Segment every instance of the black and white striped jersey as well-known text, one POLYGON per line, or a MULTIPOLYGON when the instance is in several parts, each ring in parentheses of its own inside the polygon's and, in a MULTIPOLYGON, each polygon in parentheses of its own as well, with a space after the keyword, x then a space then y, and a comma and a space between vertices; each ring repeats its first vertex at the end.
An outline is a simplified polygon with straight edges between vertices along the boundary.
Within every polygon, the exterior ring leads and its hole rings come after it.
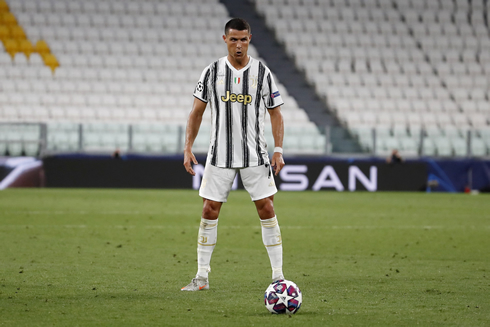
POLYGON ((272 109, 282 105, 283 101, 270 70, 258 60, 251 57, 246 67, 236 70, 230 63, 226 57, 222 57, 204 69, 194 91, 194 96, 210 105, 211 109, 211 120, 212 124, 210 146, 208 153, 210 163, 215 166, 226 168, 238 168, 258 166, 269 162, 266 141, 264 135, 264 124, 266 109, 272 109))

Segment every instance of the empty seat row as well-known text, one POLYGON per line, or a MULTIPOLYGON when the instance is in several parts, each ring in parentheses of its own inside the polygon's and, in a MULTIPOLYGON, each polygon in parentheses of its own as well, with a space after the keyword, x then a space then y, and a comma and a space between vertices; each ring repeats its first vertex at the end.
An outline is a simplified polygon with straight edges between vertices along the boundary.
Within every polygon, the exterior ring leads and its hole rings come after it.
POLYGON ((318 73, 308 79, 320 85, 351 86, 363 86, 361 85, 372 86, 378 85, 387 87, 393 85, 401 87, 433 86, 435 87, 443 85, 458 87, 473 88, 471 87, 488 89, 490 82, 489 75, 484 74, 478 75, 456 75, 454 74, 438 76, 431 75, 427 76, 422 75, 418 76, 405 75, 401 74, 395 75, 381 75, 376 77, 371 75, 362 75, 354 73, 349 74, 337 73, 324 74, 318 73))
POLYGON ((205 16, 200 16, 197 12, 191 21, 183 20, 177 16, 158 15, 150 16, 118 15, 88 14, 72 13, 74 14, 51 15, 33 14, 35 15, 23 14, 19 14, 19 22, 31 26, 70 27, 85 27, 104 28, 109 27, 113 28, 117 27, 132 28, 171 28, 169 27, 198 28, 221 29, 223 22, 226 18, 221 17, 219 18, 209 19, 205 16))
POLYGON ((473 139, 469 146, 464 138, 459 138, 449 139, 444 137, 432 139, 433 138, 425 138, 422 142, 408 138, 398 138, 396 137, 382 138, 376 141, 376 148, 374 149, 374 144, 371 138, 361 138, 359 140, 363 147, 369 151, 373 151, 378 155, 385 156, 391 154, 393 149, 398 149, 403 156, 415 156, 419 155, 426 156, 447 156, 445 157, 455 156, 464 157, 469 155, 474 156, 488 156, 490 144, 482 139, 473 139))
POLYGON ((340 99, 332 99, 332 104, 333 108, 340 112, 360 112, 367 109, 368 110, 380 112, 385 111, 398 111, 403 112, 409 115, 413 114, 420 115, 431 112, 436 113, 448 112, 452 113, 475 114, 479 112, 486 114, 490 113, 490 102, 486 100, 466 100, 454 101, 450 99, 446 100, 432 100, 404 99, 389 99, 367 100, 363 98, 351 99, 342 98, 340 99))
POLYGON ((431 101, 442 102, 453 99, 457 101, 473 100, 475 103, 479 101, 488 101, 490 95, 488 89, 480 89, 476 88, 468 90, 466 89, 459 89, 449 92, 446 88, 440 87, 435 88, 425 87, 419 87, 415 88, 407 87, 400 88, 395 86, 378 87, 374 86, 368 87, 338 87, 330 86, 324 89, 324 95, 334 101, 341 99, 345 99, 349 101, 357 98, 367 103, 374 99, 381 101, 387 100, 391 98, 396 99, 422 100, 427 103, 431 103, 431 101))
POLYGON ((149 67, 154 69, 169 70, 173 73, 176 68, 187 68, 180 74, 185 75, 193 74, 194 78, 199 75, 203 68, 210 64, 210 60, 206 58, 196 58, 195 62, 185 58, 174 56, 161 57, 157 56, 145 57, 145 56, 115 55, 82 55, 84 54, 70 55, 63 54, 59 56, 59 60, 65 67, 97 67, 120 68, 128 69, 133 67, 136 68, 140 67, 145 68, 149 67))
MULTIPOLYGON (((435 10, 440 10, 453 11, 457 9, 460 10, 467 10, 471 9, 478 10, 484 10, 486 5, 488 6, 488 3, 484 0, 474 0, 470 1, 466 0, 446 1, 419 0, 395 0, 394 2, 398 8, 413 8, 423 12, 424 9, 435 10)), ((390 3, 390 0, 386 1, 390 3)))
MULTIPOLYGON (((59 80, 108 80, 112 80, 141 81, 177 81, 185 83, 195 83, 196 78, 188 73, 183 74, 176 70, 170 72, 162 70, 152 70, 151 67, 139 68, 135 67, 124 69, 98 68, 84 68, 74 67, 70 68, 62 64, 53 76, 48 70, 48 76, 42 76, 59 80)), ((44 74, 45 69, 34 69, 31 67, 2 67, 3 71, 0 72, 0 76, 5 78, 20 79, 39 74, 44 74)))
MULTIPOLYGON (((113 108, 101 106, 87 106, 83 107, 77 106, 51 106, 47 107, 41 106, 25 106, 19 107, 3 106, 0 111, 1 117, 0 121, 6 122, 47 121, 71 121, 75 122, 88 121, 98 121, 102 122, 106 121, 117 122, 115 121, 128 122, 160 122, 165 123, 174 122, 181 123, 186 121, 188 115, 190 104, 183 106, 174 105, 173 110, 158 108, 142 108, 140 109, 132 107, 124 108, 113 108)), ((210 122, 209 115, 202 119, 206 123, 210 122)))
POLYGON ((162 97, 166 94, 172 95, 177 94, 179 95, 184 94, 191 96, 195 84, 190 84, 186 86, 180 84, 170 85, 163 83, 132 82, 124 81, 105 81, 101 82, 95 81, 71 81, 65 80, 61 81, 55 80, 31 80, 19 79, 17 80, 8 80, 0 81, 0 91, 4 93, 3 99, 10 94, 14 94, 18 93, 27 98, 32 97, 38 97, 47 93, 51 93, 57 96, 65 94, 73 95, 96 94, 113 94, 117 95, 122 94, 153 94, 162 97))
POLYGON ((107 14, 113 13, 118 14, 140 14, 144 15, 163 14, 192 15, 197 13, 202 15, 209 16, 215 15, 220 16, 226 15, 226 11, 225 7, 214 0, 197 1, 195 0, 184 3, 177 1, 153 2, 155 1, 119 1, 115 0, 111 1, 52 1, 16 0, 8 2, 11 10, 30 13, 42 13, 48 15, 55 13, 61 14, 68 13, 79 13, 96 14, 100 13, 107 14))
POLYGON ((37 39, 44 38, 53 41, 58 40, 63 41, 67 41, 71 40, 76 41, 90 40, 94 42, 101 41, 117 41, 148 42, 183 42, 184 40, 191 41, 206 41, 205 44, 212 43, 217 43, 221 40, 220 35, 221 29, 214 34, 208 29, 202 30, 200 29, 191 33, 186 29, 178 29, 161 27, 135 28, 113 28, 109 27, 103 28, 79 27, 75 26, 62 26, 62 28, 54 28, 50 26, 45 26, 31 25, 23 23, 22 25, 26 34, 32 39, 37 39))
POLYGON ((484 156, 489 154, 490 148, 490 128, 486 128, 469 131, 465 130, 460 130, 450 126, 440 130, 438 127, 430 126, 423 129, 415 129, 410 133, 406 133, 402 127, 395 130, 385 126, 379 126, 373 129, 372 127, 364 125, 353 128, 353 134, 359 141, 364 148, 369 151, 374 151, 378 154, 389 153, 393 149, 400 149, 403 155, 428 155, 453 156, 451 155, 465 156, 469 154, 477 156, 484 156))
POLYGON ((341 117, 346 124, 351 128, 361 125, 371 124, 373 126, 379 125, 390 126, 396 124, 407 126, 428 126, 437 125, 441 127, 451 125, 462 127, 487 127, 490 123, 490 113, 486 113, 467 115, 459 113, 431 115, 426 113, 422 116, 414 114, 406 114, 398 112, 370 112, 366 111, 361 113, 357 112, 343 112, 341 117))
POLYGON ((445 137, 450 138, 473 138, 490 139, 490 126, 486 126, 468 129, 467 127, 460 128, 452 125, 440 126, 435 125, 423 126, 410 126, 409 128, 402 124, 392 126, 388 125, 379 125, 373 126, 365 124, 361 124, 352 128, 353 135, 360 135, 374 137, 372 136, 384 138, 395 137, 412 138, 416 140, 424 137, 433 138, 445 137))
MULTIPOLYGON (((353 58, 343 59, 327 59, 320 62, 314 61, 302 62, 300 66, 313 76, 317 72, 329 74, 334 73, 341 73, 346 76, 351 75, 357 75, 367 79, 370 75, 375 82, 381 75, 386 74, 394 77, 400 75, 410 75, 411 78, 414 75, 432 75, 434 68, 426 62, 396 61, 369 59, 351 59, 353 58)), ((441 64, 440 68, 446 68, 449 73, 462 72, 466 74, 471 73, 481 73, 483 68, 480 64, 474 63, 447 63, 441 64)))
POLYGON ((350 1, 340 1, 336 5, 328 1, 305 1, 301 2, 297 1, 288 1, 288 6, 284 6, 284 1, 277 1, 277 3, 261 0, 257 0, 256 3, 258 9, 263 12, 268 12, 272 8, 276 7, 276 14, 281 18, 301 18, 306 19, 310 18, 327 17, 331 19, 357 20, 366 19, 376 20, 378 18, 387 16, 388 19, 400 20, 403 18, 407 20, 440 21, 466 21, 464 13, 477 13, 485 10, 485 0, 472 1, 470 6, 469 2, 464 6, 454 6, 452 1, 428 1, 425 5, 412 7, 410 1, 401 1, 393 2, 389 0, 382 3, 379 1, 376 5, 367 3, 369 1, 359 1, 359 5, 352 5, 350 1))
MULTIPOLYGON (((363 75, 355 73, 348 74, 342 73, 318 73, 312 76, 308 76, 308 80, 316 84, 317 88, 334 86, 338 87, 345 86, 356 88, 360 86, 373 87, 377 86, 388 87, 395 86, 400 88, 411 87, 415 88, 424 87, 438 88, 442 85, 442 81, 438 76, 432 75, 387 75, 389 74, 375 76, 371 75, 363 75)), ((457 80, 457 83, 472 85, 480 85, 484 88, 487 84, 487 79, 483 76, 479 78, 470 77, 466 79, 457 80)))
POLYGON ((16 93, 0 94, 0 105, 43 105, 47 106, 54 105, 64 105, 86 107, 84 106, 144 107, 166 108, 179 104, 188 104, 190 109, 192 102, 191 89, 186 97, 180 95, 175 95, 167 94, 166 96, 154 95, 113 95, 90 93, 85 95, 74 92, 70 94, 51 94, 47 93, 38 95, 34 94, 16 93))
MULTIPOLYGON (((127 104, 107 105, 98 103, 84 104, 75 103, 61 104, 52 103, 45 105, 32 105, 27 104, 14 106, 12 105, 3 105, 0 111, 0 121, 16 121, 20 122, 25 121, 50 121, 54 120, 83 121, 129 121, 138 122, 161 121, 166 122, 170 121, 185 122, 192 104, 192 98, 180 101, 169 101, 161 106, 157 106, 150 104, 136 106, 127 104), (170 105, 172 109, 168 109, 170 105)), ((307 125, 309 129, 315 127, 308 119, 307 115, 301 110, 284 110, 283 116, 290 126, 302 126, 307 125)), ((210 123, 210 111, 207 111, 203 119, 206 123, 210 123)), ((270 119, 267 115, 266 124, 270 124, 270 119)))
MULTIPOLYGON (((104 67, 114 69, 121 68, 128 69, 141 67, 165 70, 169 69, 172 71, 178 69, 183 72, 182 75, 187 75, 192 72, 194 75, 198 70, 197 77, 203 69, 213 61, 207 57, 201 57, 194 60, 190 60, 186 57, 172 56, 161 57, 155 56, 134 56, 121 54, 115 55, 108 54, 104 55, 84 54, 78 53, 76 54, 64 54, 58 55, 59 63, 64 67, 72 67, 77 68, 84 67, 104 67)), ((44 63, 42 58, 38 53, 33 53, 28 57, 22 53, 16 53, 13 58, 5 53, 0 53, 0 66, 8 70, 1 75, 11 74, 16 75, 29 73, 43 67, 44 63)))
POLYGON ((161 43, 146 42, 142 43, 128 42, 89 42, 81 40, 79 41, 56 42, 56 41, 50 43, 50 48, 56 53, 61 54, 65 53, 70 54, 76 54, 80 53, 89 54, 124 54, 133 56, 142 55, 148 56, 159 55, 164 56, 162 55, 184 56, 188 57, 197 54, 209 57, 215 57, 218 55, 223 55, 223 51, 219 49, 216 45, 211 44, 202 46, 197 49, 181 44, 176 45, 161 43))
MULTIPOLYGON (((324 4, 330 7, 342 8, 349 7, 358 10, 365 8, 390 8, 394 7, 399 8, 412 8, 420 10, 428 9, 437 10, 447 10, 452 11, 465 8, 481 9, 485 10, 489 3, 485 0, 474 0, 468 3, 468 0, 446 1, 420 0, 347 0, 330 0, 321 2, 318 0, 287 0, 288 5, 299 7, 305 5, 317 6, 320 4, 324 4)), ((284 4, 284 0, 254 0, 259 8, 262 6, 271 5, 280 5, 284 4)))
POLYGON ((486 26, 484 22, 484 15, 482 14, 478 16, 479 21, 473 16, 473 25, 467 24, 460 24, 460 25, 429 22, 430 23, 419 23, 411 25, 409 29, 413 34, 417 38, 428 36, 436 37, 439 36, 456 36, 458 35, 467 37, 478 36, 484 36, 488 31, 486 26))

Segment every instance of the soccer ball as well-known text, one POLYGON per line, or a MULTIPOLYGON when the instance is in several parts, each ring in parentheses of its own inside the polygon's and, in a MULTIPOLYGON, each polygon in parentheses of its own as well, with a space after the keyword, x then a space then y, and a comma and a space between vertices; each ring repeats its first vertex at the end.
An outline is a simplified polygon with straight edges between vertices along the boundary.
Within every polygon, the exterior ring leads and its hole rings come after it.
POLYGON ((282 313, 292 314, 296 313, 299 309, 302 303, 302 294, 300 290, 297 285, 293 282, 288 280, 281 280, 271 283, 265 292, 264 299, 266 308, 272 313, 277 314, 284 314, 282 313))

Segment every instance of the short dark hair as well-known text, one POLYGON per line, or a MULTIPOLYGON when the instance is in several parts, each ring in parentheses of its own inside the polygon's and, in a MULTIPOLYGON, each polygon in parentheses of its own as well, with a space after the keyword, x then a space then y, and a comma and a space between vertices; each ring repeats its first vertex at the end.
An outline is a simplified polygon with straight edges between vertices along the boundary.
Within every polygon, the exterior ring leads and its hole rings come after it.
POLYGON ((226 23, 225 28, 225 35, 228 35, 228 33, 230 29, 234 29, 240 31, 247 30, 250 35, 251 33, 251 28, 249 24, 245 19, 239 18, 234 18, 232 19, 226 23))

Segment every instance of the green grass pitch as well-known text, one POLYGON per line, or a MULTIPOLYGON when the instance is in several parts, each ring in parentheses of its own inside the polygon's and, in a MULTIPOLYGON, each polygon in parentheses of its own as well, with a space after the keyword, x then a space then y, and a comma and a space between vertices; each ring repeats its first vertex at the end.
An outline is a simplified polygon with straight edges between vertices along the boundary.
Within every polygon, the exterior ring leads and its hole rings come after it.
POLYGON ((297 314, 289 317, 269 314, 263 303, 263 294, 270 281, 270 265, 261 237, 260 225, 252 202, 245 191, 232 192, 221 213, 218 232, 218 242, 211 264, 210 291, 181 292, 180 288, 188 283, 196 271, 196 241, 202 203, 196 191, 170 190, 116 190, 19 189, 2 191, 0 197, 0 326, 327 326, 490 326, 490 196, 484 195, 407 193, 281 192, 276 195, 275 206, 283 236, 285 277, 298 284, 303 293, 303 305, 297 314))

